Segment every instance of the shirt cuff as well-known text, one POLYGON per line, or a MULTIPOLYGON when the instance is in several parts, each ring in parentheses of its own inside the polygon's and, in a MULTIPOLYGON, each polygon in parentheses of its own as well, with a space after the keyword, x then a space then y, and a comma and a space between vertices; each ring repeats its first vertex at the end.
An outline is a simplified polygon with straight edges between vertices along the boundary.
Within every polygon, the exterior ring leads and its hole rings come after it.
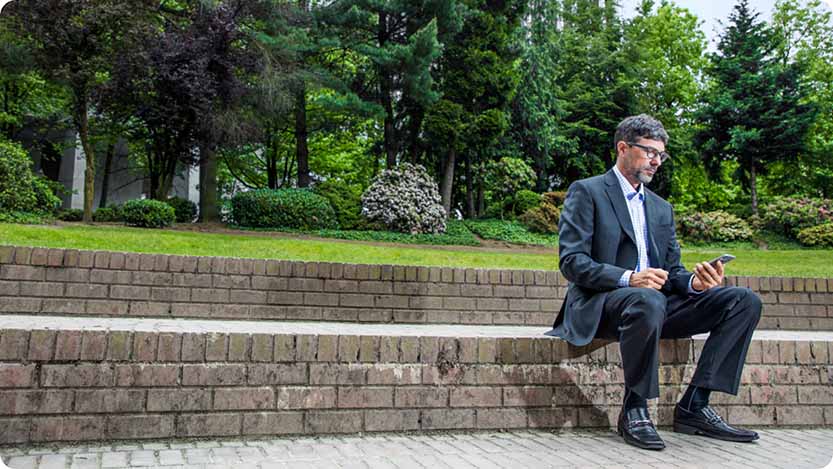
POLYGON ((629 287, 630 285, 630 278, 633 272, 632 270, 626 270, 620 278, 618 284, 619 287, 622 288, 629 287))
POLYGON ((703 293, 703 291, 698 291, 693 288, 692 283, 693 285, 693 280, 696 276, 692 275, 689 282, 688 289, 688 293, 692 295, 698 295, 703 293))

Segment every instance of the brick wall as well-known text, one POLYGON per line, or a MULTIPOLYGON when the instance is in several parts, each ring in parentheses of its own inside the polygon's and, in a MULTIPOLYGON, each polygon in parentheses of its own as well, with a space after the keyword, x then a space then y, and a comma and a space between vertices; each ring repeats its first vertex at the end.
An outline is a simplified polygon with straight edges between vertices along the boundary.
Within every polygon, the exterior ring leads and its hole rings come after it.
MULTIPOLYGON (((82 330, 0 330, 0 444, 32 442, 243 435, 345 433, 386 431, 514 428, 608 427, 614 425, 622 398, 623 381, 618 345, 596 342, 580 349, 550 338, 423 337, 167 332, 163 333, 132 330, 82 330)), ((733 423, 740 425, 833 425, 833 341, 753 340, 738 397, 715 394, 713 404, 733 423)), ((653 411, 660 425, 670 425, 673 406, 690 377, 704 342, 688 339, 661 342, 660 397, 653 411)))
MULTIPOLYGON (((498 270, 348 264, 176 256, 0 246, 0 313, 51 314, 76 314, 90 316, 113 316, 342 321, 420 323, 550 325, 560 307, 566 290, 566 280, 556 271, 498 270)), ((761 295, 765 304, 760 329, 822 330, 833 331, 833 279, 727 277, 728 284, 750 287, 761 295)))

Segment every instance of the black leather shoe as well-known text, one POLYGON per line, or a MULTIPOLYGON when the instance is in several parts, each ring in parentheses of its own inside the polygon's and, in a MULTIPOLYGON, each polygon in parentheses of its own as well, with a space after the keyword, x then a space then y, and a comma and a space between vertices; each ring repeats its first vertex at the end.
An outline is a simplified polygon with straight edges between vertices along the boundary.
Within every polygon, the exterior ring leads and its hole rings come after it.
POLYGON ((727 424, 712 408, 708 406, 696 411, 690 411, 682 407, 678 404, 675 409, 674 422, 674 431, 681 433, 695 435, 701 435, 723 440, 737 442, 751 442, 759 439, 759 435, 753 431, 739 428, 735 428, 727 424))
POLYGON ((623 437, 624 441, 629 444, 643 449, 656 450, 661 450, 665 448, 665 444, 658 434, 654 425, 650 419, 647 408, 636 407, 626 411, 623 409, 619 417, 617 427, 619 435, 623 437))

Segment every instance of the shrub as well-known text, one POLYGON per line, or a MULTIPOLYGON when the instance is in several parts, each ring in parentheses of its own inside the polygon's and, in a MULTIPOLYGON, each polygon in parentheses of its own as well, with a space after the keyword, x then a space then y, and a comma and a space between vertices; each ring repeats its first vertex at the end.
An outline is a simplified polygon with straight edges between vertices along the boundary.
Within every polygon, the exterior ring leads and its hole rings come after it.
POLYGON ((709 212, 696 212, 679 217, 677 221, 677 229, 680 236, 687 240, 695 242, 724 242, 742 240, 747 240, 752 237, 753 231, 747 222, 727 212, 718 210, 709 212))
POLYGON ((125 203, 122 207, 122 213, 124 221, 127 225, 140 227, 155 228, 161 228, 169 226, 173 224, 175 220, 175 213, 173 207, 164 202, 147 199, 145 200, 131 200, 125 203))
POLYGON ((544 197, 540 205, 525 212, 519 219, 530 231, 545 234, 554 234, 558 233, 558 225, 560 217, 560 208, 553 203, 557 199, 553 197, 544 197))
POLYGON ((54 213, 60 204, 60 199, 54 194, 49 181, 44 178, 35 176, 32 171, 30 158, 24 149, 20 145, 0 139, 0 212, 24 212, 49 214, 54 213))
POLYGON ((30 224, 40 224, 47 221, 45 215, 35 213, 14 211, 12 212, 0 212, 0 223, 30 224))
POLYGON ((823 224, 802 229, 798 232, 797 237, 799 242, 807 246, 829 247, 833 247, 833 222, 828 222, 823 224))
POLYGON ((371 222, 378 221, 384 224, 390 230, 415 234, 420 233, 440 233, 446 231, 446 213, 442 205, 437 185, 422 166, 403 163, 393 169, 382 171, 362 196, 362 212, 371 222))
POLYGON ((193 223, 197 216, 197 207, 195 203, 187 199, 179 197, 173 197, 166 200, 167 204, 174 208, 176 221, 178 223, 193 223))
POLYGON ((825 223, 833 220, 833 204, 830 200, 824 199, 801 197, 776 197, 759 211, 760 222, 763 228, 781 233, 795 238, 800 230, 825 223))
POLYGON ((323 229, 333 229, 338 227, 334 211, 327 199, 307 189, 282 189, 276 190, 263 189, 253 191, 237 193, 231 200, 231 218, 234 224, 245 227, 260 228, 282 228, 308 230, 323 229))
POLYGON ((101 207, 96 210, 93 214, 93 220, 96 222, 118 222, 123 221, 122 207, 117 206, 112 206, 108 207, 101 207))
POLYGON ((517 215, 523 214, 529 210, 537 207, 541 204, 542 198, 540 194, 530 190, 520 190, 515 196, 513 201, 514 209, 514 213, 517 215))
POLYGON ((503 241, 511 243, 522 244, 529 244, 551 246, 557 244, 557 237, 555 236, 532 233, 523 225, 515 221, 510 221, 494 219, 483 219, 479 220, 466 220, 465 223, 469 229, 483 239, 503 241))
POLYGON ((559 208, 563 205, 566 199, 567 195, 567 191, 555 191, 551 192, 546 192, 541 195, 542 202, 551 204, 559 208))
POLYGON ((60 220, 70 222, 75 222, 82 221, 83 217, 83 210, 79 209, 60 209, 57 214, 57 218, 60 220))
POLYGON ((357 185, 352 185, 336 180, 332 179, 315 184, 314 192, 328 200, 334 211, 340 227, 345 230, 349 230, 363 227, 361 212, 361 188, 357 185))
POLYGON ((527 189, 531 188, 535 180, 535 172, 526 162, 519 158, 508 157, 504 157, 497 161, 490 162, 487 168, 486 179, 488 190, 495 192, 500 201, 511 197, 523 189, 527 189))

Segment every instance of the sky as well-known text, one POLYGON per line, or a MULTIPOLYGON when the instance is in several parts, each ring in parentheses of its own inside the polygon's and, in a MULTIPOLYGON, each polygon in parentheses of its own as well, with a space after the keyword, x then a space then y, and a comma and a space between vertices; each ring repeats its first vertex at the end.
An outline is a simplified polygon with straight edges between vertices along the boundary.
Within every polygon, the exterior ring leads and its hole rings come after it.
MULTIPOLYGON (((737 2, 733 0, 673 0, 678 6, 686 8, 696 15, 703 23, 701 27, 709 42, 709 50, 716 50, 716 41, 723 29, 719 22, 727 23, 729 15, 737 2)), ((749 0, 750 7, 761 14, 760 18, 767 21, 770 19, 776 0, 749 0)), ((628 18, 634 16, 636 7, 642 1, 638 0, 621 0, 623 15, 628 18)))

